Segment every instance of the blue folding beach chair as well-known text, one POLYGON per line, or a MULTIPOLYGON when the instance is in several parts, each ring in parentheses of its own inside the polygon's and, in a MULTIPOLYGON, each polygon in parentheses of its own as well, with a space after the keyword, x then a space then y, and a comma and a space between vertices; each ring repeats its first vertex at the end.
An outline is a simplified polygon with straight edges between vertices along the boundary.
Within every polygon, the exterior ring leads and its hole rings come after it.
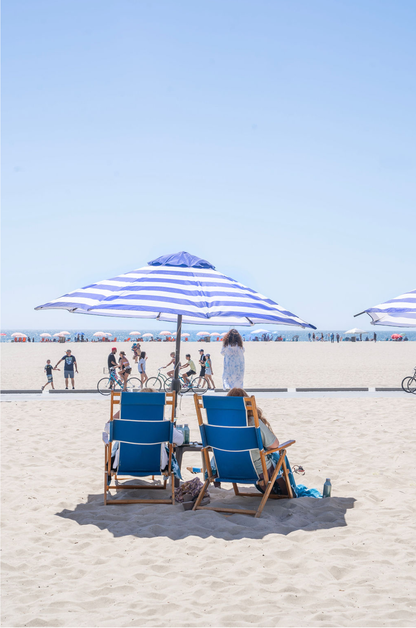
POLYGON ((274 498, 293 497, 286 461, 286 449, 296 441, 287 441, 275 449, 265 451, 263 447, 256 404, 254 397, 205 397, 193 395, 203 444, 203 454, 208 476, 192 510, 202 509, 243 514, 249 514, 259 517, 269 497, 274 498), (211 482, 232 483, 235 495, 252 497, 260 494, 253 492, 241 492, 237 484, 256 484, 261 481, 264 491, 258 510, 248 510, 199 506, 208 487, 211 482), (282 471, 288 492, 287 496, 271 494, 276 479, 282 471), (266 455, 274 452, 279 452, 279 461, 270 477, 267 469, 266 455), (261 479, 253 463, 251 453, 254 449, 259 451, 263 472, 263 479, 261 479), (210 449, 214 455, 217 474, 213 473, 209 458, 210 449), (204 408, 208 422, 204 423, 202 412, 204 408), (249 413, 253 418, 254 426, 248 423, 249 413))
POLYGON ((113 392, 111 398, 111 416, 109 426, 109 442, 105 445, 104 494, 104 504, 151 503, 163 503, 174 504, 174 478, 172 470, 172 461, 173 447, 172 442, 173 430, 175 393, 145 392, 113 392), (110 490, 166 489, 167 481, 170 476, 171 482, 171 497, 164 499, 111 499, 110 490), (140 478, 149 476, 163 476, 165 481, 161 484, 132 484, 128 483, 120 484, 120 478, 140 478), (161 471, 161 449, 167 445, 169 449, 167 470, 161 471), (170 420, 164 420, 164 410, 167 405, 171 406, 170 420), (114 449, 118 449, 116 456, 117 460, 116 468, 112 468, 115 456, 112 456, 114 449), (113 476, 115 480, 115 485, 110 487, 113 476))

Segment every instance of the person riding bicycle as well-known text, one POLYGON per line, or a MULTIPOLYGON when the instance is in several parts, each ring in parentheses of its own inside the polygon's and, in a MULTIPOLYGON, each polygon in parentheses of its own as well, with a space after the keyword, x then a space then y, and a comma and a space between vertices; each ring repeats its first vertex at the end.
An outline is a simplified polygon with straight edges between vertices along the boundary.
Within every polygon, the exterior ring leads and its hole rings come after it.
POLYGON ((190 384, 189 376, 197 374, 196 373, 195 365, 192 359, 190 354, 186 354, 186 359, 187 361, 185 365, 181 367, 181 371, 182 370, 186 368, 190 368, 187 372, 183 374, 183 378, 186 385, 190 384))
POLYGON ((164 369, 169 367, 172 363, 173 366, 173 369, 167 372, 167 376, 172 378, 173 376, 174 378, 175 359, 175 352, 171 352, 170 354, 171 360, 165 367, 160 367, 164 369))

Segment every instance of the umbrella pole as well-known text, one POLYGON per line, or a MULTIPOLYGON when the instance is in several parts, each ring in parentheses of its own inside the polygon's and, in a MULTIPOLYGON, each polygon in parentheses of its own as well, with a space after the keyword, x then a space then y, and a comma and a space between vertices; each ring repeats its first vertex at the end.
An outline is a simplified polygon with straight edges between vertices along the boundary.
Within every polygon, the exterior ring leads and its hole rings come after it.
POLYGON ((177 320, 176 350, 175 355, 175 361, 174 378, 172 382, 172 390, 176 391, 175 400, 175 419, 177 415, 177 400, 179 392, 181 389, 181 384, 179 378, 180 361, 179 363, 180 355, 181 334, 182 322, 182 315, 178 315, 177 320))

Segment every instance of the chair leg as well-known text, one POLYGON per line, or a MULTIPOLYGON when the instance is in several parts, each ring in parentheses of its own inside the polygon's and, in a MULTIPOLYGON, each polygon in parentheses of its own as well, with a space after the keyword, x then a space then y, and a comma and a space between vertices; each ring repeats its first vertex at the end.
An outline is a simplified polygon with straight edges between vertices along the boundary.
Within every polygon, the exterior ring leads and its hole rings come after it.
POLYGON ((209 479, 207 479, 204 484, 200 492, 192 510, 196 510, 199 506, 207 489, 210 482, 209 479))
POLYGON ((172 500, 172 504, 175 505, 175 480, 174 473, 172 473, 171 476, 171 482, 172 500))
POLYGON ((104 476, 104 505, 107 505, 107 495, 108 485, 107 474, 107 470, 105 467, 104 476))
POLYGON ((239 495, 239 491, 238 486, 236 483, 233 483, 233 487, 235 495, 239 495))
POLYGON ((265 492, 261 501, 258 509, 255 515, 255 519, 256 518, 260 517, 262 511, 266 503, 272 489, 274 485, 276 479, 284 460, 284 457, 281 457, 280 461, 273 473, 271 478, 268 483, 265 492))
POLYGON ((293 492, 291 487, 290 482, 288 471, 286 465, 285 459, 283 459, 283 473, 285 480, 287 488, 289 498, 293 498, 293 492))

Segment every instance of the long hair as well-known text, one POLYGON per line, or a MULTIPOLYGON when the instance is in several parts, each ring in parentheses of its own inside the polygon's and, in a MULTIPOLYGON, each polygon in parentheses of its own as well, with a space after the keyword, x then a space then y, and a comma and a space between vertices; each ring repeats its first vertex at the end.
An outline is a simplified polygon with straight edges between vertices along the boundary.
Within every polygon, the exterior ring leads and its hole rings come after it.
MULTIPOLYGON (((248 393, 244 389, 240 388, 232 388, 227 394, 227 396, 234 397, 249 397, 248 393)), ((274 433, 272 427, 264 416, 261 408, 257 407, 257 412, 259 420, 261 420, 264 425, 266 425, 271 432, 274 433)), ((250 410, 248 410, 248 416, 253 418, 253 412, 250 410)))
POLYGON ((229 345, 234 346, 238 345, 241 349, 243 346, 243 340, 241 336, 237 330, 233 329, 232 329, 224 336, 223 341, 223 347, 227 347, 229 345))

